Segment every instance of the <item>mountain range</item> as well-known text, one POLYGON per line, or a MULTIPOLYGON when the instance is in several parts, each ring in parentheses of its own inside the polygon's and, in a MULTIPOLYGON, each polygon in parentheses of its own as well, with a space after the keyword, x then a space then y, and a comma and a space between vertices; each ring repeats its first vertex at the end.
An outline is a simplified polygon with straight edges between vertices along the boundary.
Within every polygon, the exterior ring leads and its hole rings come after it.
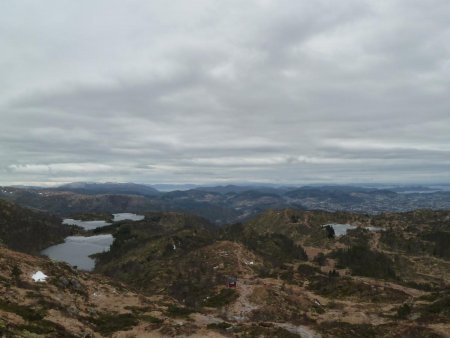
POLYGON ((74 214, 93 212, 134 212, 139 213, 149 211, 174 211, 194 213, 205 218, 218 225, 244 221, 265 210, 289 208, 312 210, 339 211, 337 210, 374 214, 391 211, 406 211, 421 208, 437 209, 450 209, 450 190, 430 190, 426 187, 394 187, 390 190, 384 187, 338 186, 314 186, 292 187, 260 186, 235 186, 197 187, 192 189, 161 192, 150 186, 130 183, 73 183, 54 188, 0 187, 0 197, 17 203, 23 206, 34 208, 62 216, 70 216, 74 214))

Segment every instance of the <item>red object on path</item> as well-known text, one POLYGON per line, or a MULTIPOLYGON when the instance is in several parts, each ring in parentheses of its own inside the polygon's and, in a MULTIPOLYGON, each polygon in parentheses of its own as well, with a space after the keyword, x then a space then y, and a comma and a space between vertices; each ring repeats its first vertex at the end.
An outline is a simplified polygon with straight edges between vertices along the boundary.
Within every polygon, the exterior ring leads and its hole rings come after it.
POLYGON ((230 288, 236 288, 237 284, 237 278, 235 277, 228 277, 227 281, 229 289, 230 288))

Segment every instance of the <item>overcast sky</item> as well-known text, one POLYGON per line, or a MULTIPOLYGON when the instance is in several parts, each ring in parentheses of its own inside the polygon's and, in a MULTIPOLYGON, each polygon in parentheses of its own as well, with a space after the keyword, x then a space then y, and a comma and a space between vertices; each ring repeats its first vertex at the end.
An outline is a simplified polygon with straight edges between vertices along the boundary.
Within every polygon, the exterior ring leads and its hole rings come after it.
POLYGON ((164 0, 52 0, 34 1, 0 1, 0 184, 54 184, 75 181, 112 181, 150 183, 228 183, 233 182, 312 183, 399 182, 450 182, 450 0, 376 0, 372 1, 352 0, 275 0, 164 0))

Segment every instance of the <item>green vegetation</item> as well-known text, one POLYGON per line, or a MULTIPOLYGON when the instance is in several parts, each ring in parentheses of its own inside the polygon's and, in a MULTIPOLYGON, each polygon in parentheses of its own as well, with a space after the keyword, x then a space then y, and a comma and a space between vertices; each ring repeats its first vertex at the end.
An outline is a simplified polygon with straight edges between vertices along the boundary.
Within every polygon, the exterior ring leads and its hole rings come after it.
POLYGON ((220 322, 218 323, 212 323, 207 325, 207 328, 210 329, 221 331, 227 330, 229 328, 233 326, 229 323, 225 322, 220 322))
POLYGON ((110 335, 117 331, 127 330, 138 324, 138 320, 136 316, 130 313, 127 314, 103 314, 96 318, 92 320, 95 325, 97 331, 104 335, 110 335))
POLYGON ((432 232, 428 232, 421 234, 421 238, 433 244, 432 255, 443 258, 450 261, 450 231, 434 231, 432 232))
POLYGON ((358 337, 371 338, 380 337, 383 331, 379 328, 375 326, 368 324, 352 324, 345 322, 339 322, 325 322, 320 324, 321 331, 327 334, 327 337, 345 338, 352 337, 358 337))
POLYGON ((380 241, 384 246, 390 250, 403 252, 411 254, 431 254, 433 250, 433 246, 431 243, 420 240, 416 235, 412 236, 406 237, 405 232, 400 229, 389 229, 381 233, 380 241))
POLYGON ((302 277, 306 277, 306 278, 314 276, 317 274, 322 274, 321 269, 316 266, 314 266, 310 264, 300 264, 297 269, 297 271, 300 275, 302 277))
POLYGON ((339 238, 339 242, 343 243, 349 246, 367 247, 369 244, 370 239, 372 234, 369 230, 361 227, 358 227, 354 229, 348 229, 346 235, 339 238))
POLYGON ((7 302, 3 300, 0 300, 0 310, 2 310, 8 312, 14 313, 20 316, 24 319, 30 321, 38 321, 43 319, 45 315, 45 314, 44 310, 34 309, 28 306, 24 306, 12 303, 7 302))
POLYGON ((406 304, 401 305, 397 310, 397 317, 403 319, 407 318, 411 313, 411 306, 405 303, 406 304))
POLYGON ((336 299, 349 299, 362 300, 368 302, 401 302, 408 299, 408 295, 400 291, 388 288, 376 288, 361 282, 355 281, 348 277, 339 277, 337 278, 321 276, 317 276, 312 279, 308 288, 316 293, 329 298, 336 299))
POLYGON ((27 324, 17 326, 17 331, 19 331, 23 334, 27 332, 31 334, 44 335, 47 337, 52 337, 71 338, 76 336, 69 333, 60 325, 47 320, 39 320, 41 321, 34 322, 27 324))
POLYGON ((422 315, 441 315, 445 316, 450 317, 450 295, 445 295, 447 296, 443 296, 430 304, 427 305, 421 308, 421 311, 422 315))
POLYGON ((194 312, 194 310, 190 308, 184 307, 179 307, 175 305, 170 305, 167 310, 166 313, 168 316, 173 317, 185 317, 189 315, 194 312))
POLYGON ((315 256, 313 261, 319 265, 320 266, 324 266, 326 263, 326 257, 324 253, 320 252, 315 256))
POLYGON ((15 284, 15 285, 19 285, 21 280, 20 279, 22 272, 18 265, 16 264, 14 264, 12 268, 11 275, 13 280, 15 284))
POLYGON ((140 315, 139 318, 140 319, 149 323, 155 324, 159 324, 163 323, 163 320, 156 317, 150 315, 144 314, 145 315, 140 315))
POLYGON ((238 298, 239 296, 236 290, 232 289, 222 289, 219 293, 211 297, 204 301, 203 305, 209 307, 222 307, 232 302, 238 298))
POLYGON ((254 233, 250 233, 240 240, 250 249, 254 251, 263 257, 269 262, 275 265, 279 265, 286 262, 290 262, 293 260, 307 260, 307 256, 305 251, 301 246, 296 244, 289 238, 284 235, 275 233, 271 234, 265 234, 261 235, 254 233))
POLYGON ((377 278, 392 279, 396 278, 393 261, 388 256, 380 252, 373 251, 365 246, 354 246, 347 249, 340 249, 331 253, 330 257, 338 259, 338 268, 350 268, 353 274, 363 276, 377 278))
POLYGON ((328 238, 331 239, 335 238, 335 233, 334 228, 330 225, 326 225, 324 228, 324 229, 326 232, 328 238))
POLYGON ((144 221, 123 223, 117 229, 113 235, 115 239, 110 251, 97 255, 98 262, 96 269, 101 272, 144 290, 154 292, 163 288, 176 298, 183 301, 190 306, 198 306, 203 298, 207 296, 214 285, 213 276, 200 257, 193 255, 197 250, 213 242, 215 237, 213 228, 207 221, 199 217, 174 213, 149 213, 144 221))
MULTIPOLYGON (((241 327, 241 330, 239 332, 241 338, 258 338, 262 337, 281 338, 301 338, 301 336, 290 332, 288 330, 278 327, 276 327, 270 324, 265 324, 265 326, 259 325, 260 326, 253 325, 249 327, 241 327)), ((263 324, 265 323, 260 323, 263 324)))
POLYGON ((41 250, 49 246, 63 241, 66 236, 70 235, 72 231, 70 227, 61 226, 61 220, 58 218, 45 213, 21 207, 15 204, 0 199, 0 241, 11 249, 28 253, 37 254, 41 250))

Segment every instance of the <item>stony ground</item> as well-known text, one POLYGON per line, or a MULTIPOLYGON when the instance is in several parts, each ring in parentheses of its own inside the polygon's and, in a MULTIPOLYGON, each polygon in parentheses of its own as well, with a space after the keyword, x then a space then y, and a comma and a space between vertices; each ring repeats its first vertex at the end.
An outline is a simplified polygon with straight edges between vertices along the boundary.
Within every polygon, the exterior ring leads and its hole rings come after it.
MULTIPOLYGON (((212 249, 218 257, 226 257, 228 265, 223 267, 219 264, 213 268, 229 270, 231 263, 238 278, 236 299, 226 305, 212 308, 204 307, 196 311, 185 308, 173 299, 164 295, 152 296, 144 295, 100 275, 76 271, 67 265, 13 251, 0 247, 0 333, 5 337, 233 337, 345 337, 351 335, 366 337, 449 337, 450 321, 448 317, 420 317, 420 309, 431 304, 432 293, 403 285, 362 277, 340 277, 335 287, 343 294, 318 292, 313 286, 315 279, 326 280, 327 272, 334 267, 329 261, 316 276, 310 278, 297 273, 287 280, 271 276, 261 276, 258 272, 263 260, 239 244, 224 241, 216 243, 212 249), (414 304, 414 311, 405 320, 396 318, 398 309, 403 303, 414 304), (30 276, 37 271, 42 271, 49 277, 42 283, 33 282, 30 276), (357 289, 359 293, 351 293, 357 289)), ((294 264, 285 267, 295 272, 298 266, 294 264)), ((312 258, 314 250, 309 250, 312 258)))

